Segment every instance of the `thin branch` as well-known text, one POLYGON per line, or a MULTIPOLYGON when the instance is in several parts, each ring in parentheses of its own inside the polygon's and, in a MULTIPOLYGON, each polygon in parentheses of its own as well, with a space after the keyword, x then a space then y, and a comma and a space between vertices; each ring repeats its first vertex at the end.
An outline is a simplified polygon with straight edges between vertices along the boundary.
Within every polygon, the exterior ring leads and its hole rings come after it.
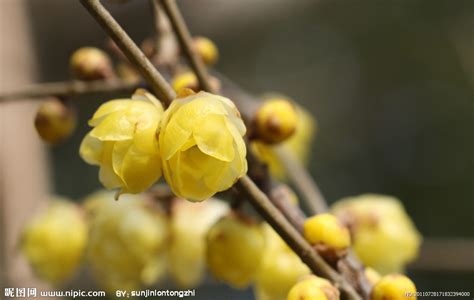
POLYGON ((346 294, 349 299, 362 299, 354 289, 345 279, 323 260, 305 239, 301 235, 295 228, 273 204, 268 198, 255 184, 248 176, 244 176, 238 181, 236 186, 246 195, 253 206, 264 218, 279 234, 283 239, 310 269, 314 273, 332 281, 346 294))
POLYGON ((104 81, 94 81, 90 82, 76 81, 59 82, 51 83, 36 84, 21 88, 21 89, 0 94, 0 102, 10 101, 20 99, 39 99, 51 96, 73 96, 83 94, 103 93, 112 92, 125 92, 132 91, 137 88, 140 84, 132 83, 128 83, 117 80, 108 80, 104 81))
POLYGON ((313 179, 307 170, 307 169, 302 166, 300 161, 296 159, 293 153, 283 146, 278 146, 273 148, 274 153, 276 154, 283 166, 290 180, 298 191, 303 197, 308 207, 310 215, 314 215, 328 211, 328 205, 315 181, 313 179))
POLYGON ((99 0, 80 0, 82 4, 110 36, 123 52, 134 66, 136 66, 139 71, 148 83, 150 84, 151 88, 164 103, 165 105, 169 105, 176 95, 170 85, 169 86, 164 78, 153 65, 123 29, 100 2, 99 0))
POLYGON ((193 49, 192 43, 192 39, 191 35, 181 14, 178 8, 175 0, 161 0, 162 6, 166 13, 176 34, 179 43, 183 52, 188 59, 192 69, 195 73, 199 83, 202 89, 211 92, 215 92, 209 80, 209 75, 205 66, 202 60, 193 49))

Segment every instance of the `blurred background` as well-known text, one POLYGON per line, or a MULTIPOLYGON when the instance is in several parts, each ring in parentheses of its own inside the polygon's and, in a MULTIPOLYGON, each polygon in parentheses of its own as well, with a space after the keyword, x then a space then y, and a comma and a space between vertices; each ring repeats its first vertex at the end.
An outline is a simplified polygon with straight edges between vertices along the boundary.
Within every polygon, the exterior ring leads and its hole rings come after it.
MULTIPOLYGON (((331 203, 342 197, 370 192, 393 195, 400 198, 425 238, 474 239, 474 38, 474 1, 398 0, 388 1, 264 0, 256 1, 180 0, 179 4, 193 34, 209 36, 219 46, 220 60, 216 68, 252 93, 278 92, 288 95, 312 112, 318 120, 318 132, 311 150, 310 171, 331 203)), ((70 78, 68 67, 69 56, 76 48, 87 45, 104 48, 105 34, 77 1, 43 0, 39 1, 25 1, 38 69, 37 82, 60 81, 70 78)), ((78 199, 99 188, 97 169, 84 163, 78 155, 78 146, 87 129, 86 121, 102 99, 79 97, 80 128, 73 137, 62 145, 48 149, 54 193, 78 199)), ((473 291, 474 269, 450 270, 424 267, 416 264, 408 270, 419 291, 473 291)), ((134 0, 123 4, 105 3, 138 44, 153 33, 152 14, 148 1, 134 0)), ((222 286, 222 297, 229 299, 253 299, 251 291, 241 292, 222 286)), ((195 299, 209 299, 209 290, 217 290, 213 283, 197 291, 195 299)), ((443 256, 457 256, 452 252, 439 254, 443 256)), ((474 261, 473 252, 468 266, 474 261)))

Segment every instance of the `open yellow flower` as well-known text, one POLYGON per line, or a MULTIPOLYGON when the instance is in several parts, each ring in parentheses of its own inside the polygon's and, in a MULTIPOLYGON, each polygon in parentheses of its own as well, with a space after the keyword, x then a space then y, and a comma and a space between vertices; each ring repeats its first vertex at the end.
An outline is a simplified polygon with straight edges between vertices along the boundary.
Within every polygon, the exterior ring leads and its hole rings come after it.
POLYGON ((156 135, 163 113, 163 108, 160 102, 152 95, 144 90, 140 89, 135 92, 131 99, 119 99, 109 101, 100 106, 89 122, 90 126, 94 127, 84 138, 80 147, 80 155, 87 163, 100 166, 99 179, 107 189, 121 188, 121 193, 138 193, 144 191, 161 177, 161 163, 156 135))
POLYGON ((163 171, 166 180, 175 194, 192 201, 201 201, 210 197, 216 193, 230 188, 235 182, 239 178, 247 172, 246 149, 242 136, 247 132, 245 126, 235 105, 227 98, 204 92, 200 92, 194 95, 174 100, 163 116, 159 140, 163 171))

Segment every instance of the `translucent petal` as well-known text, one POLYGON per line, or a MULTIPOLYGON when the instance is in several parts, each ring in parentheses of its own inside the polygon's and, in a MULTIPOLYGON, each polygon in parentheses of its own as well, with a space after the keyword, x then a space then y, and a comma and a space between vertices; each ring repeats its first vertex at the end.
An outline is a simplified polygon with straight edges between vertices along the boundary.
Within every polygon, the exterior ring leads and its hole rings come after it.
POLYGON ((161 177, 162 172, 161 169, 161 162, 158 153, 151 155, 141 153, 132 145, 123 160, 121 173, 121 177, 126 186, 126 191, 133 193, 137 193, 142 192, 148 188, 161 177))
POLYGON ((103 148, 101 162, 101 167, 99 173, 99 179, 104 186, 109 189, 116 188, 124 185, 119 176, 114 172, 112 164, 112 155, 114 144, 114 142, 103 142, 103 148))
POLYGON ((90 135, 102 141, 115 141, 131 139, 133 138, 134 129, 134 125, 126 115, 122 112, 115 112, 104 118, 100 124, 95 127, 90 133, 90 135))
POLYGON ((119 141, 114 143, 112 154, 112 164, 114 172, 120 177, 122 176, 122 167, 124 158, 132 145, 133 145, 133 141, 131 140, 128 140, 124 141, 119 141))
POLYGON ((104 117, 114 112, 127 109, 131 104, 131 103, 130 99, 118 99, 116 100, 112 100, 105 103, 100 106, 89 121, 88 124, 93 127, 98 125, 102 120, 104 117))
POLYGON ((87 134, 81 143, 79 152, 81 157, 88 163, 91 164, 96 165, 100 164, 103 148, 103 143, 99 140, 97 138, 93 137, 89 134, 87 134))
MULTIPOLYGON (((223 161, 229 162, 234 158, 233 137, 227 129, 225 116, 220 115, 210 114, 205 118, 196 123, 194 128, 193 135, 200 150, 206 154, 223 161)), ((241 139, 240 135, 238 139, 241 139)))
POLYGON ((167 160, 171 158, 187 141, 192 135, 191 128, 186 129, 186 128, 181 127, 179 123, 175 121, 175 118, 172 118, 167 126, 162 128, 159 136, 160 150, 163 159, 167 160))

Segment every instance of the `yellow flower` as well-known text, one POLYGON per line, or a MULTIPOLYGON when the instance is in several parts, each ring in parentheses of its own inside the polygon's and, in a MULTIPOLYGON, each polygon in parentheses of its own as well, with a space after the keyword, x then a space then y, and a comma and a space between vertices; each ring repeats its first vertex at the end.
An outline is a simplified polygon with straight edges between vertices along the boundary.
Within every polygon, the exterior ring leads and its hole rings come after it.
POLYGON ((245 133, 246 129, 238 111, 235 106, 229 99, 219 96, 204 92, 174 100, 163 116, 159 140, 163 171, 166 180, 175 194, 192 201, 201 201, 210 197, 217 192, 228 189, 242 176, 247 172, 246 149, 244 141, 242 137, 245 133))
POLYGON ((171 216, 169 224, 170 235, 171 237, 168 247, 168 253, 167 260, 169 273, 181 288, 192 288, 198 286, 205 277, 206 261, 206 234, 210 227, 221 217, 228 212, 229 207, 224 201, 220 201, 212 198, 200 203, 193 203, 176 197, 171 206, 171 216))
POLYGON ((21 246, 24 254, 38 275, 40 277, 54 284, 58 284, 68 279, 79 266, 87 241, 87 227, 84 216, 81 213, 80 209, 73 203, 60 198, 55 198, 51 203, 45 212, 37 216, 27 224, 23 232, 22 241, 21 246))
POLYGON ((153 284, 165 274, 166 266, 165 248, 168 236, 168 230, 166 218, 162 212, 142 195, 123 195, 121 201, 114 201, 112 192, 99 191, 89 196, 84 202, 86 209, 89 213, 90 222, 87 258, 100 285, 108 291, 113 292, 118 289, 127 290, 137 289, 142 286, 153 284))
POLYGON ((309 269, 291 249, 281 238, 268 224, 265 223, 262 225, 265 236, 265 248, 263 252, 263 258, 258 268, 254 288, 254 292, 257 300, 285 300, 292 286, 297 283, 300 278, 311 273, 309 269))
MULTIPOLYGON (((306 163, 308 159, 308 154, 310 153, 312 141, 316 131, 316 120, 312 117, 310 113, 303 108, 295 104, 298 117, 298 123, 296 126, 296 130, 293 135, 286 140, 281 144, 294 154, 293 155, 303 163, 306 163)), ((272 175, 280 179, 286 179, 285 171, 278 157, 274 152, 273 147, 262 142, 255 141, 250 144, 257 157, 267 164, 272 175)), ((268 101, 273 100, 270 97, 268 101)))
POLYGON ((101 105, 89 122, 90 126, 94 127, 84 138, 80 147, 80 155, 87 163, 100 166, 99 179, 107 189, 121 188, 121 193, 138 193, 144 191, 161 177, 161 162, 158 147, 158 142, 156 137, 163 111, 161 103, 152 95, 140 89, 135 92, 131 99, 124 99, 112 100, 101 105))
POLYGON ((422 238, 399 200, 393 197, 382 195, 370 194, 366 194, 355 197, 349 197, 340 200, 333 205, 332 211, 342 222, 347 224, 351 232, 354 251, 364 264, 383 274, 403 271, 405 265, 413 260, 417 257, 420 244, 422 238))

